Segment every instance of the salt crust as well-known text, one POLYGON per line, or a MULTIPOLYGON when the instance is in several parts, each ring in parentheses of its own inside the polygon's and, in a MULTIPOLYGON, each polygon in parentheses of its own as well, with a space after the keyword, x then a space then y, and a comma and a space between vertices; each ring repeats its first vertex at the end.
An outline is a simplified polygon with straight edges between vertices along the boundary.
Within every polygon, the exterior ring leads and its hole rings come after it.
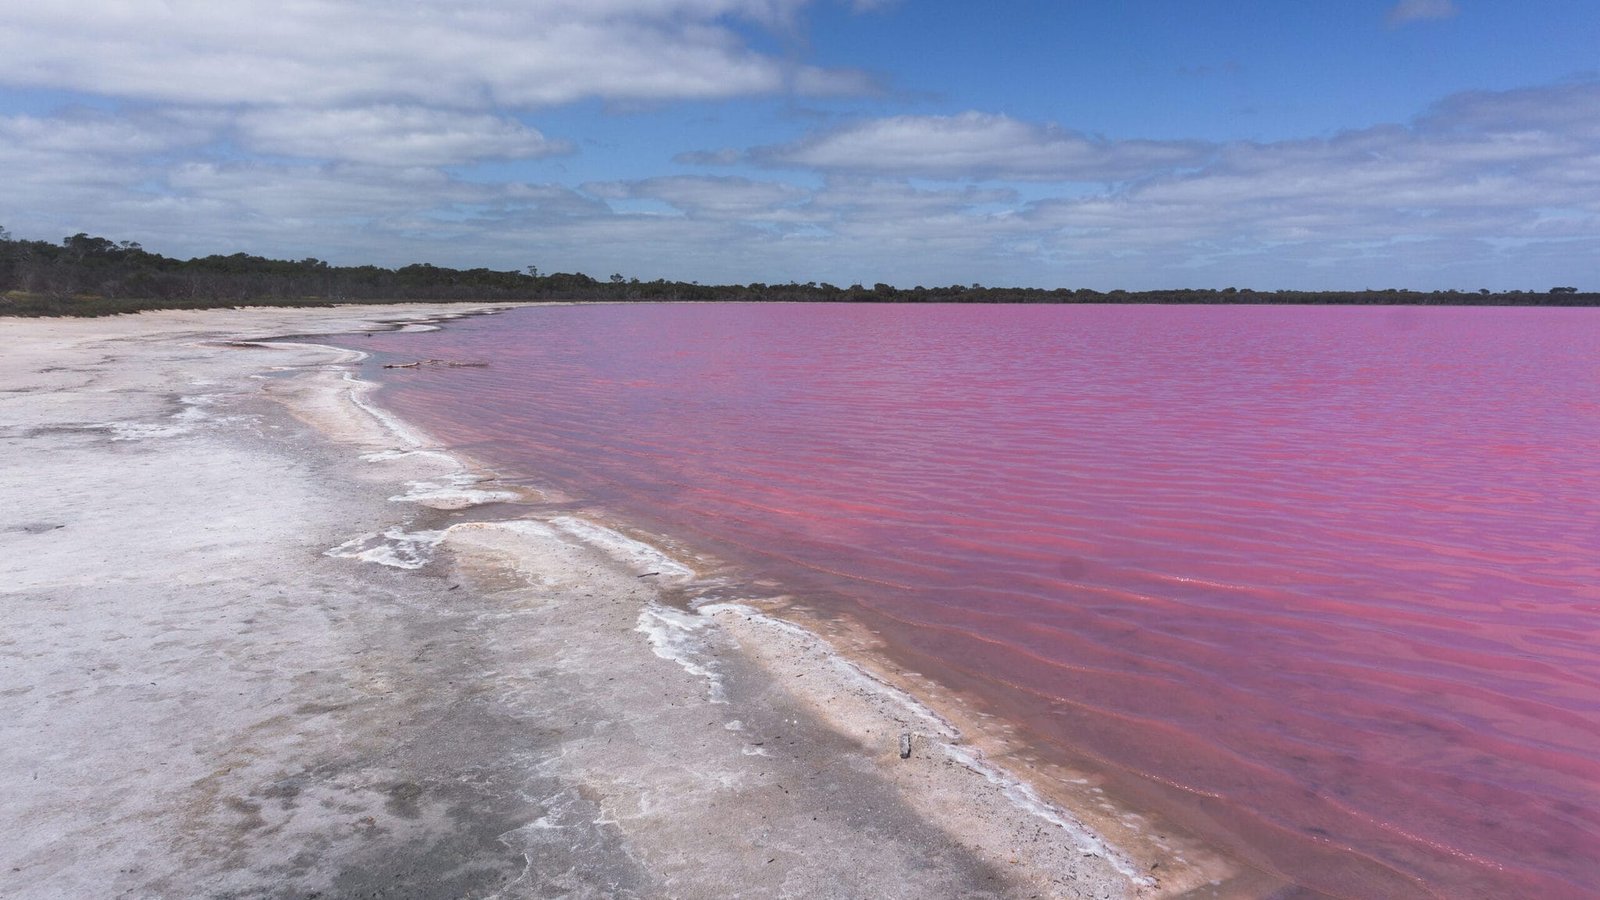
POLYGON ((241 417, 229 416, 217 416, 207 408, 219 403, 220 397, 213 395, 180 396, 179 401, 183 408, 163 421, 112 421, 85 426, 89 430, 103 429, 110 432, 113 441, 137 441, 184 436, 203 426, 222 426, 241 421, 241 417))
POLYGON ((631 538, 613 529, 579 518, 564 516, 551 519, 549 523, 578 540, 602 550, 626 565, 640 570, 641 576, 646 571, 663 578, 687 581, 695 576, 694 570, 672 558, 654 546, 631 538))
POLYGON ((711 622, 702 617, 658 604, 649 604, 640 612, 636 629, 647 637, 654 653, 661 658, 674 662, 690 674, 705 679, 709 703, 727 704, 722 674, 706 646, 702 633, 711 622))
POLYGON ((424 530, 407 532, 400 526, 393 526, 381 532, 363 534, 326 551, 325 556, 354 559, 405 570, 423 569, 432 559, 431 551, 445 538, 445 532, 424 530))

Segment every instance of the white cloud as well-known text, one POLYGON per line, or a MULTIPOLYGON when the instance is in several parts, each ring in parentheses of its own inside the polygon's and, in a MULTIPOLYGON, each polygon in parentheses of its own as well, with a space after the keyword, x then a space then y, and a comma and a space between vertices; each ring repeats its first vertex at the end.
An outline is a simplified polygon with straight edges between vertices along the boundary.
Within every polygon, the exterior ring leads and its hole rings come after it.
POLYGON ((490 187, 459 182, 429 168, 398 169, 352 165, 315 166, 254 163, 190 163, 173 169, 164 181, 174 195, 225 204, 236 210, 240 218, 315 223, 331 228, 354 219, 365 220, 414 211, 420 203, 435 207, 491 202, 496 192, 490 187))
POLYGON ((1388 20, 1391 25, 1399 25, 1417 21, 1449 19, 1457 15, 1459 11, 1453 0, 1401 0, 1388 12, 1388 20))
POLYGON ((749 46, 730 22, 737 20, 777 27, 808 0, 474 0, 468 4, 446 0, 303 0, 287 5, 277 0, 82 0, 76 3, 13 3, 0 18, 0 84, 45 87, 178 104, 262 104, 282 106, 358 106, 395 103, 466 108, 532 108, 588 98, 639 100, 728 97, 794 90, 817 93, 860 90, 866 83, 858 73, 814 68, 760 53, 749 46))
POLYGON ((963 214, 980 207, 1014 206, 1020 203, 1019 195, 1012 190, 969 187, 954 189, 927 189, 914 187, 906 182, 855 176, 827 178, 823 188, 812 196, 810 206, 815 209, 827 210, 845 220, 877 220, 901 223, 909 227, 933 217, 963 214))
POLYGON ((1435 214, 1461 209, 1496 210, 1516 217, 1535 217, 1541 209, 1564 207, 1595 209, 1600 199, 1600 182, 1574 192, 1570 173, 1590 171, 1600 157, 1600 83, 1584 83, 1533 90, 1455 95, 1406 126, 1381 126, 1347 132, 1328 139, 1230 145, 1206 168, 1153 180, 1130 190, 1129 195, 1162 202, 1189 202, 1244 210, 1264 204, 1287 204, 1301 212, 1323 208, 1375 211, 1386 216, 1409 213, 1440 218, 1431 227, 1448 227, 1449 218, 1435 214))
POLYGON ((1529 133, 1559 134, 1576 139, 1600 142, 1600 85, 1593 81, 1577 81, 1572 83, 1499 91, 1475 91, 1456 94, 1436 104, 1416 121, 1419 127, 1439 134, 1506 134, 1529 133))
POLYGON ((211 130, 191 117, 173 116, 150 113, 117 116, 98 112, 78 110, 47 117, 24 115, 0 117, 0 148, 19 153, 28 152, 60 154, 107 155, 125 157, 165 151, 209 140, 211 130))
POLYGON ((995 179, 1036 181, 1120 181, 1203 161, 1208 148, 1201 143, 1177 141, 1113 141, 1087 137, 1055 126, 1028 123, 1003 115, 971 111, 953 116, 898 116, 854 123, 783 146, 757 148, 752 158, 769 165, 806 167, 835 172, 949 179, 995 179))
POLYGON ((583 185, 582 191, 606 199, 637 199, 658 200, 689 215, 757 221, 771 218, 789 204, 807 196, 808 192, 788 184, 771 181, 756 181, 739 177, 671 176, 628 182, 603 182, 583 185))
POLYGON ((1600 228, 1600 141, 1600 84, 1453 97, 1406 126, 1383 126, 1353 131, 1326 139, 1230 145, 1202 170, 1172 174, 1094 198, 1042 200, 1021 213, 1034 228, 1052 235, 1049 245, 1062 260, 1089 260, 1114 253, 1144 259, 1149 269, 1210 266, 1235 272, 1249 259, 1260 270, 1270 265, 1331 286, 1360 287, 1366 282, 1437 283, 1451 272, 1502 287, 1531 287, 1549 271, 1577 281, 1600 279, 1600 271, 1578 251, 1600 228))
POLYGON ((409 106, 382 106, 317 110, 297 110, 278 107, 245 111, 237 120, 237 129, 245 144, 254 150, 272 154, 383 165, 442 166, 484 159, 535 158, 571 152, 571 144, 546 139, 541 133, 507 117, 409 106))

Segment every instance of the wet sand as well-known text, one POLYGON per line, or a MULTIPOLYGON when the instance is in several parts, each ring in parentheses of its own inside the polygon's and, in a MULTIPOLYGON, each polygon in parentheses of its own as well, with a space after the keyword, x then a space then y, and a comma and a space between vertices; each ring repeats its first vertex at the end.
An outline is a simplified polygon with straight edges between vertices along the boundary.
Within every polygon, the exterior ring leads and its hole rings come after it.
POLYGON ((1063 803, 1061 773, 1008 772, 1004 740, 981 738, 981 717, 952 702, 923 705, 871 662, 869 639, 832 633, 833 644, 737 597, 689 611, 678 600, 707 577, 691 555, 574 517, 554 498, 502 483, 374 407, 353 370, 361 354, 312 343, 307 336, 386 328, 477 308, 413 306, 163 312, 96 320, 0 320, 0 453, 0 753, 8 762, 0 797, 0 893, 7 896, 248 897, 1157 897, 1255 893, 1264 886, 1196 845, 1156 834, 1124 811, 1063 803))

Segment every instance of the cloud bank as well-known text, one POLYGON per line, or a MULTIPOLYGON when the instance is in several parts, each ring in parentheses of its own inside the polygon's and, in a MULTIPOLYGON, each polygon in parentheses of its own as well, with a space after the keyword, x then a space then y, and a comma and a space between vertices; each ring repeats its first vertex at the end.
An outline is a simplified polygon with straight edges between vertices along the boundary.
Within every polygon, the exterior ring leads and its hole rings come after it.
POLYGON ((1053 126, 1027 123, 1006 116, 970 111, 954 116, 902 116, 859 122, 787 145, 757 148, 752 155, 756 161, 772 165, 811 168, 821 171, 946 179, 982 178, 1039 181, 1118 181, 1174 167, 1197 164, 1208 150, 1200 143, 1175 141, 1113 141, 1091 138, 1053 126))

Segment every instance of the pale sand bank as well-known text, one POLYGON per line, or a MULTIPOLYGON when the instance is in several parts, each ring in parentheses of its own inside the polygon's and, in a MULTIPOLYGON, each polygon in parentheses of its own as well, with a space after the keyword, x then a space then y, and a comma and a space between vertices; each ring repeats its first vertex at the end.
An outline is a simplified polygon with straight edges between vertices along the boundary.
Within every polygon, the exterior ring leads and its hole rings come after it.
POLYGON ((995 765, 1004 745, 977 740, 958 703, 936 715, 899 689, 835 653, 817 636, 735 599, 689 612, 667 603, 706 575, 694 563, 562 511, 522 488, 498 484, 373 405, 352 370, 360 355, 310 343, 236 344, 270 336, 345 333, 467 312, 466 306, 164 312, 97 320, 0 320, 0 759, 0 894, 10 897, 1162 897, 1254 893, 1263 886, 1192 844, 1159 839, 1135 817, 1085 801, 1070 814, 995 765))

